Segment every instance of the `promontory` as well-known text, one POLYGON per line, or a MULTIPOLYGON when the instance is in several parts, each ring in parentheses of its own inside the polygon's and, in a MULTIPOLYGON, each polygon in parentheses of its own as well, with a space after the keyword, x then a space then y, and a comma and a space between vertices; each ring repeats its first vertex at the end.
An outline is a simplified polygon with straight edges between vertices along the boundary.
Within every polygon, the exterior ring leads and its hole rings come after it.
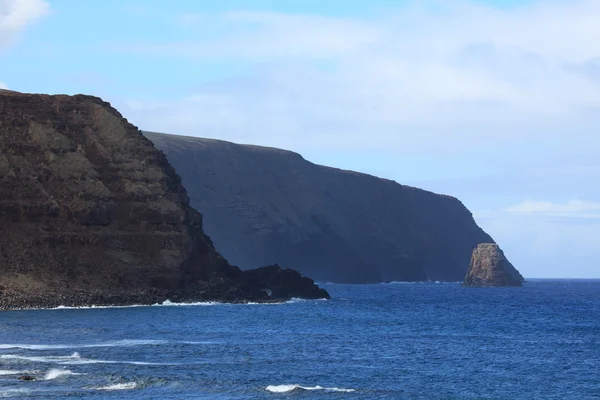
POLYGON ((65 306, 151 304, 167 300, 184 302, 209 300, 232 302, 257 301, 281 301, 292 297, 327 298, 328 294, 298 272, 273 266, 255 271, 243 271, 231 265, 216 251, 210 238, 203 233, 201 214, 189 205, 189 199, 179 177, 162 152, 135 127, 106 102, 91 96, 39 95, 0 91, 0 309, 65 306))
POLYGON ((314 164, 293 152, 275 148, 236 144, 219 140, 144 132, 165 154, 180 176, 190 196, 192 205, 205 215, 205 230, 214 241, 217 248, 227 259, 243 268, 252 268, 277 262, 295 269, 319 281, 343 283, 370 283, 396 281, 463 281, 474 248, 481 243, 494 243, 493 239, 477 225, 470 211, 455 197, 438 194, 366 174, 314 164))

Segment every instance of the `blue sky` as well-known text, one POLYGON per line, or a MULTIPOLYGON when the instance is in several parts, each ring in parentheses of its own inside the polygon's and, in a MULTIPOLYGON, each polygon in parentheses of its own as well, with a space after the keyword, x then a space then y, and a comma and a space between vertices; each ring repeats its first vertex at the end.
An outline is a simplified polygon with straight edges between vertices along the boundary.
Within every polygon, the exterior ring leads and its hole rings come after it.
POLYGON ((366 172, 458 197, 472 210, 478 223, 492 235, 526 277, 600 277, 600 188, 600 134, 600 2, 593 0, 503 1, 434 0, 378 1, 324 0, 150 1, 0 0, 0 86, 24 92, 95 94, 111 102, 132 122, 144 129, 280 147, 299 152, 313 162, 366 172))

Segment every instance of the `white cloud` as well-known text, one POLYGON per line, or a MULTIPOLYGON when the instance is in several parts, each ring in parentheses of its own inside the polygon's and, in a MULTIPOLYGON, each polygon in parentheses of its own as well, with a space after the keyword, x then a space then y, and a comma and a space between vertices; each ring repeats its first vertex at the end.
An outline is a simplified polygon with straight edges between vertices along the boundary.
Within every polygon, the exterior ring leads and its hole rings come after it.
POLYGON ((556 203, 545 201, 526 201, 520 204, 507 208, 506 211, 511 214, 517 216, 531 216, 557 218, 583 218, 587 219, 594 218, 600 219, 600 203, 575 200, 564 203, 556 203))
POLYGON ((555 204, 551 202, 538 202, 538 204, 520 205, 515 208, 525 211, 517 213, 507 211, 476 213, 476 218, 481 227, 493 236, 496 241, 502 246, 511 262, 527 277, 566 278, 598 278, 599 267, 597 261, 600 257, 600 219, 597 218, 598 214, 597 204, 589 203, 582 205, 574 201, 566 204, 555 204), (595 209, 590 213, 597 217, 588 218, 589 208, 595 209))
POLYGON ((8 90, 8 86, 3 82, 0 82, 0 89, 8 90))
POLYGON ((18 34, 34 21, 48 14, 50 10, 50 6, 46 1, 40 0, 0 0, 0 49, 10 45, 18 34))
MULTIPOLYGON (((313 148, 391 148, 408 153, 417 151, 462 152, 467 142, 470 150, 483 155, 522 146, 552 146, 574 152, 598 140, 590 126, 600 123, 597 111, 600 107, 600 80, 593 78, 596 62, 600 57, 600 2, 592 0, 538 2, 532 6, 503 10, 461 2, 430 2, 434 7, 421 6, 419 2, 386 16, 364 19, 273 13, 239 12, 211 16, 197 26, 199 37, 211 38, 167 43, 141 43, 116 46, 117 50, 170 58, 179 57, 201 62, 248 63, 254 65, 252 72, 239 78, 197 86, 181 99, 170 102, 130 99, 139 106, 130 114, 132 120, 149 129, 184 133, 305 150, 313 148)), ((180 17, 196 20, 198 15, 180 17)))

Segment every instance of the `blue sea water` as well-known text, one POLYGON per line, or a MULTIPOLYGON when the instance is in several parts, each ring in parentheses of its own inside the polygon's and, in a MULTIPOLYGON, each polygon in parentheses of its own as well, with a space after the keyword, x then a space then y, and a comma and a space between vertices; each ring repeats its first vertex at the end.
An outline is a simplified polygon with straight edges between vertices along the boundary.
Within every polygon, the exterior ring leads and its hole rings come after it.
POLYGON ((189 399, 600 399, 600 281, 568 281, 532 281, 522 288, 471 289, 452 284, 323 285, 334 296, 332 301, 295 301, 279 305, 211 305, 45 310, 0 312, 0 397, 28 398, 189 399), (36 382, 18 381, 18 374, 34 374, 36 382))

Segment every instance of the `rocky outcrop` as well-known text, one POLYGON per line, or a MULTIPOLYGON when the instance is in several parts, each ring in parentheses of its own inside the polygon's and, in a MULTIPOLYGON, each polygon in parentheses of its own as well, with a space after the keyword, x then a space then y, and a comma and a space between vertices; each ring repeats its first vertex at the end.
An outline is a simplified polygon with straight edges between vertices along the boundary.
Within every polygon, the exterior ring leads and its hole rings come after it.
POLYGON ((295 153, 278 149, 236 144, 215 140, 145 132, 146 136, 163 151, 181 176, 191 198, 191 204, 205 215, 204 227, 224 256, 237 265, 246 268, 277 263, 291 267, 320 281, 359 283, 390 281, 463 281, 474 246, 480 243, 493 242, 492 238, 477 226, 470 212, 456 198, 436 194, 369 175, 312 164, 295 153))
POLYGON ((489 243, 479 244, 476 249, 474 249, 470 265, 464 281, 464 286, 473 286, 477 287, 486 286, 521 286, 524 280, 521 275, 507 259, 502 251, 497 244, 489 243))
POLYGON ((324 297, 325 293, 305 278, 297 277, 284 295, 267 296, 263 282, 254 285, 239 268, 230 265, 215 249, 212 242, 202 229, 202 215, 189 205, 189 199, 179 177, 164 155, 132 125, 107 103, 96 97, 32 95, 5 91, 0 93, 0 308, 52 307, 60 305, 120 304, 144 304, 160 302, 167 299, 183 301, 215 300, 220 301, 273 301, 299 297, 324 297))

